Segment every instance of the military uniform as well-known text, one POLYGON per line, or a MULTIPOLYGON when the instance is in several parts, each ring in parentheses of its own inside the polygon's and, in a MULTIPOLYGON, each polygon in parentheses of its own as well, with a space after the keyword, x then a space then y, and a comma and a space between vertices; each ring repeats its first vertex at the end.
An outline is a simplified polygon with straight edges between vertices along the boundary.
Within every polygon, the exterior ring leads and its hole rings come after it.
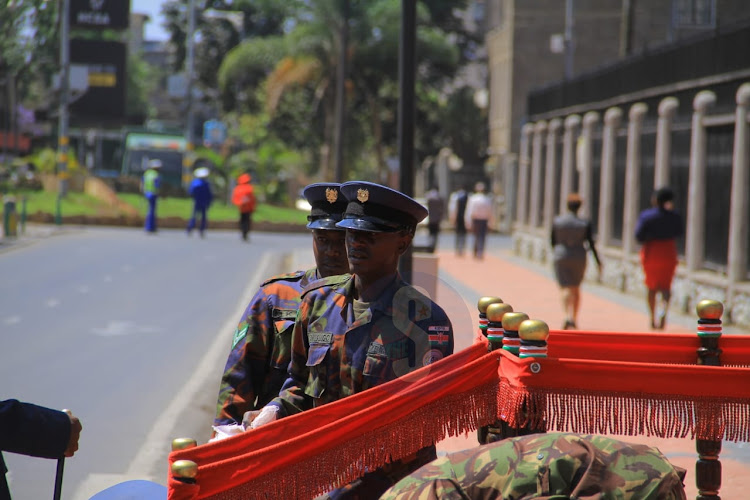
POLYGON ((299 271, 274 277, 264 282, 247 307, 233 335, 232 346, 221 381, 214 425, 241 424, 245 412, 261 408, 278 394, 287 376, 287 368, 291 355, 291 335, 303 288, 319 278, 315 267, 306 271, 299 271))
POLYGON ((382 500, 423 500, 439 498, 474 499, 511 499, 515 500, 532 499, 653 499, 686 500, 683 483, 685 470, 674 466, 655 448, 644 445, 626 443, 603 436, 560 433, 548 433, 518 437, 447 455, 428 464, 403 479, 383 494, 382 500))
MULTIPOLYGON (((280 395, 269 404, 278 407, 278 417, 283 417, 343 398, 389 381, 437 361, 453 353, 454 345, 452 325, 444 310, 409 284, 395 271, 386 271, 374 286, 381 291, 376 298, 364 304, 356 300, 355 275, 335 276, 319 280, 305 289, 292 335, 292 358, 289 367, 289 376, 280 395)), ((389 188, 366 182, 351 182, 342 184, 341 190, 350 202, 338 227, 370 233, 413 231, 417 223, 427 215, 426 209, 410 198, 389 188)), ((435 458, 435 447, 430 446, 409 457, 367 474, 355 482, 327 494, 326 498, 376 498, 388 487, 413 470, 435 458)))
POLYGON ((272 402, 281 408, 279 416, 289 415, 354 394, 389 381, 452 354, 454 346, 451 322, 442 308, 402 280, 398 275, 394 276, 377 301, 371 302, 363 316, 356 318, 353 305, 354 278, 350 275, 323 278, 304 291, 292 337, 292 360, 284 392, 272 402))
MULTIPOLYGON (((322 276, 317 267, 304 271, 299 271, 274 277, 264 282, 247 307, 233 335, 231 351, 227 360, 220 387, 214 426, 242 424, 244 413, 261 408, 278 395, 287 376, 287 369, 291 356, 291 334, 303 289, 322 276)), ((335 226, 346 206, 346 199, 339 195, 339 183, 318 183, 307 186, 302 192, 312 207, 307 226, 311 230, 343 231, 335 226)))

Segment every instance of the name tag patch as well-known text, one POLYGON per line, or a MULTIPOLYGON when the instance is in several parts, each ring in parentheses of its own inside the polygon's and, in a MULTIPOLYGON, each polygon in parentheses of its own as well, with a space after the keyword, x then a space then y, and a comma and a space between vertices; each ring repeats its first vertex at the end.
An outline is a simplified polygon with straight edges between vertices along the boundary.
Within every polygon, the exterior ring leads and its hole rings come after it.
POLYGON ((308 339, 310 344, 331 344, 333 335, 330 333, 308 333, 308 339))
POLYGON ((275 307, 272 311, 272 316, 273 320, 292 320, 292 321, 296 319, 297 311, 296 309, 276 309, 275 307))

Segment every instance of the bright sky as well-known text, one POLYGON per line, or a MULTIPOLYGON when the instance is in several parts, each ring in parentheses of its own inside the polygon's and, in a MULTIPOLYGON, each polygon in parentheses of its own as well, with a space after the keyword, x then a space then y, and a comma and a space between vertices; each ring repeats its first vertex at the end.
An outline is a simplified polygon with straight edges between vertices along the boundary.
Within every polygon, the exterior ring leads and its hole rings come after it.
POLYGON ((144 13, 150 16, 150 21, 146 25, 144 38, 149 41, 154 40, 168 40, 168 33, 162 28, 161 7, 165 0, 131 0, 131 12, 144 13))

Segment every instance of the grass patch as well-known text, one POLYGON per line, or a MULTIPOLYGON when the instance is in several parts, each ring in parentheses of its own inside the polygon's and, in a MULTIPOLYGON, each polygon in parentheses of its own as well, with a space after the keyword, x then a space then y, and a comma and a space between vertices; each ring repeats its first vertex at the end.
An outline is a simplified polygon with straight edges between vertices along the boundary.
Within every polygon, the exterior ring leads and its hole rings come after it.
MULTIPOLYGON (((118 210, 110 205, 95 197, 82 193, 69 192, 61 202, 61 213, 66 216, 81 215, 93 216, 100 215, 119 215, 118 210)), ((294 208, 282 207, 259 203, 253 216, 253 221, 260 221, 278 223, 306 224, 308 213, 294 208)), ((21 208, 21 197, 26 196, 26 214, 32 214, 39 212, 56 215, 57 194, 53 192, 38 191, 16 192, 16 209, 20 214, 21 208)), ((189 218, 192 212, 192 199, 186 198, 167 197, 158 199, 157 212, 159 217, 174 217, 189 218)), ((239 218, 236 206, 227 204, 221 201, 215 201, 211 206, 208 214, 209 220, 220 221, 235 221, 239 218)), ((145 217, 147 209, 147 203, 143 195, 131 193, 118 193, 117 197, 136 209, 141 216, 145 217)))

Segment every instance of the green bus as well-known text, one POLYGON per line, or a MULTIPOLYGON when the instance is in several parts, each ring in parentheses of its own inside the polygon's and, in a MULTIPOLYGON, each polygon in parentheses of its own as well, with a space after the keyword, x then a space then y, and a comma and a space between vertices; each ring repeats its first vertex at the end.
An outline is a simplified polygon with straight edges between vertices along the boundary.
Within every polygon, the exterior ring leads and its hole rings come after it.
POLYGON ((185 157, 187 150, 187 143, 184 136, 166 133, 128 131, 125 135, 122 162, 121 175, 141 177, 147 166, 149 160, 157 159, 161 161, 162 167, 160 171, 163 183, 178 188, 184 187, 184 181, 190 177, 185 175, 185 157))

